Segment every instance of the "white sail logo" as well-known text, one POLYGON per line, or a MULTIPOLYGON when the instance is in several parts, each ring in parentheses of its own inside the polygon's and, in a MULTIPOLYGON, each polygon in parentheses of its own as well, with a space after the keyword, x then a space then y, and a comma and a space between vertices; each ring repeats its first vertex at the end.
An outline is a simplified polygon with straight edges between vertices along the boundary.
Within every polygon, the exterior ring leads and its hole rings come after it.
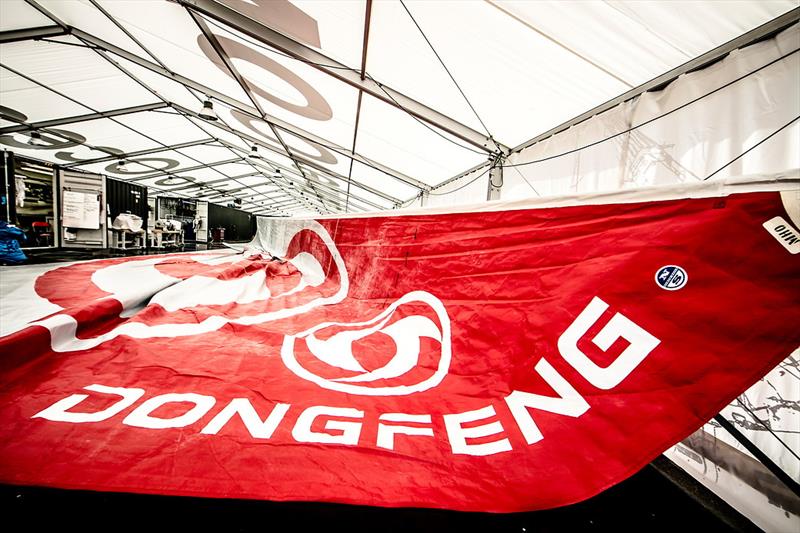
POLYGON ((281 351, 283 361, 287 368, 300 377, 327 389, 351 394, 377 396, 406 395, 427 390, 439 384, 448 372, 451 359, 450 323, 445 307, 435 296, 423 291, 414 291, 403 296, 382 312, 367 321, 351 323, 333 322, 320 324, 302 333, 286 336, 281 351), (370 370, 353 354, 353 346, 373 335, 386 335, 394 345, 394 354, 388 360, 370 370), (404 308, 414 312, 405 313, 404 308))

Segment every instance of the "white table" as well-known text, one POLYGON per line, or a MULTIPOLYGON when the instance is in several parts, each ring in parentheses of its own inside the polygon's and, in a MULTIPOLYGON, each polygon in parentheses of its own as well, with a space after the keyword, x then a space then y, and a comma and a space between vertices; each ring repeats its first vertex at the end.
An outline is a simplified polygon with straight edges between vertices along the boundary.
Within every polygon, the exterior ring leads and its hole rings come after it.
POLYGON ((183 238, 184 234, 183 230, 161 230, 155 229, 149 235, 151 248, 183 247, 184 243, 183 238))
POLYGON ((146 233, 142 230, 135 232, 125 229, 111 227, 111 248, 123 250, 127 250, 143 248, 145 243, 144 238, 146 233))

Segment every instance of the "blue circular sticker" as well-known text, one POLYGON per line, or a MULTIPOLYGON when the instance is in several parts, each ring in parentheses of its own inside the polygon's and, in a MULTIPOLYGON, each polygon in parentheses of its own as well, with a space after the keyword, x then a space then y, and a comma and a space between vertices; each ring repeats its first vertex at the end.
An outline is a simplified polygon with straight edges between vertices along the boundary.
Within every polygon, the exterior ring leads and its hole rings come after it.
POLYGON ((685 286, 688 280, 688 275, 684 269, 675 265, 667 265, 658 270, 655 276, 656 283, 663 289, 672 291, 681 289, 685 286))

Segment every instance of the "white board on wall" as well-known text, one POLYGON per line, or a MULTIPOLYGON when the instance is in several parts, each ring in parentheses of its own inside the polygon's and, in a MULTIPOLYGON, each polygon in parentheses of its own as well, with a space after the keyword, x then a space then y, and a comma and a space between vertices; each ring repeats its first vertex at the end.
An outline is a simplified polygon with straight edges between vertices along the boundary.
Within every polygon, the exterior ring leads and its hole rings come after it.
POLYGON ((63 194, 63 221, 62 225, 69 228, 100 229, 100 201, 97 193, 86 193, 82 192, 65 190, 63 194))

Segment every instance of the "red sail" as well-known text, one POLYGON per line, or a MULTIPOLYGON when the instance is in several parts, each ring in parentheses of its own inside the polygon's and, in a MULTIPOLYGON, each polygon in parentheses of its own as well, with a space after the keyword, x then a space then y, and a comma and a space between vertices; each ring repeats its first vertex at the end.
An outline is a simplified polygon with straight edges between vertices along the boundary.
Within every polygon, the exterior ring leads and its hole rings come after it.
POLYGON ((367 217, 300 221, 260 219, 259 238, 246 250, 96 261, 55 268, 29 281, 32 296, 1 318, 29 322, 0 340, 0 482, 111 491, 279 500, 305 500, 502 512, 550 508, 583 500, 627 477, 697 428, 800 345, 800 255, 792 252, 798 235, 776 192, 710 198, 473 213, 367 217))

